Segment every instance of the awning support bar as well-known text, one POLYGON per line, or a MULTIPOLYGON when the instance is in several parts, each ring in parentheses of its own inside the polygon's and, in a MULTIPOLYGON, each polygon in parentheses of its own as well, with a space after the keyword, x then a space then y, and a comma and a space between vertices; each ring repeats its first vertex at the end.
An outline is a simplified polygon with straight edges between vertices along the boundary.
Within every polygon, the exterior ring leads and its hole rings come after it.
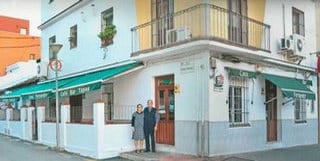
POLYGON ((286 101, 282 103, 282 105, 286 105, 288 103, 293 101, 294 99, 292 97, 291 99, 286 101))
POLYGON ((265 105, 271 102, 272 102, 277 99, 277 95, 276 97, 274 97, 264 103, 265 105))

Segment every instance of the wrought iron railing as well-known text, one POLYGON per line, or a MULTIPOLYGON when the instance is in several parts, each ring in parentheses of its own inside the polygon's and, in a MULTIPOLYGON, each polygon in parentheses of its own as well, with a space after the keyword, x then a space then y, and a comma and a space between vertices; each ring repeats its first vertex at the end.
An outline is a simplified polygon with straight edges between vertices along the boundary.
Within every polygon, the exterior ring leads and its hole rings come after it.
POLYGON ((147 52, 156 49, 190 41, 203 39, 208 40, 215 40, 230 44, 237 45, 254 49, 268 51, 270 50, 270 26, 248 17, 214 5, 206 4, 199 4, 187 9, 156 19, 144 24, 135 27, 131 29, 132 33, 132 53, 133 57, 136 53, 147 52))

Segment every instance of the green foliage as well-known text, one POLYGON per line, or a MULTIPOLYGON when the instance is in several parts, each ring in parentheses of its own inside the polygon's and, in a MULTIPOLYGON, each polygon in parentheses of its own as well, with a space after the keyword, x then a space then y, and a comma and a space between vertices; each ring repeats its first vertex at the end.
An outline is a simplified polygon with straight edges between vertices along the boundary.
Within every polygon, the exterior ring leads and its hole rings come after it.
POLYGON ((116 29, 115 25, 114 25, 110 24, 112 25, 107 25, 103 31, 98 34, 98 37, 102 40, 112 39, 116 33, 117 32, 116 29))

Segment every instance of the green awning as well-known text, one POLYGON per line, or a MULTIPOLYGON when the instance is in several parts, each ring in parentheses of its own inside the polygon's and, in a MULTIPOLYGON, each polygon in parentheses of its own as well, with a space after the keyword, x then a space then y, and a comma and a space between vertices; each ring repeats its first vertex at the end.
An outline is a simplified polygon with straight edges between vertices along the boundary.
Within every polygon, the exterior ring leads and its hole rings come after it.
MULTIPOLYGON (((59 97, 65 97, 84 93, 95 90, 100 89, 101 84, 104 80, 115 76, 132 69, 136 67, 143 65, 139 63, 132 63, 126 65, 118 66, 111 68, 77 76, 67 78, 63 79, 60 79, 58 83, 59 87, 59 97)), ((3 100, 9 101, 18 100, 21 96, 23 100, 24 99, 41 99, 49 97, 55 97, 54 93, 51 92, 55 89, 55 81, 52 80, 47 82, 21 88, 3 96, 0 96, 0 101, 3 100)))
POLYGON ((310 80, 296 79, 303 84, 308 86, 312 86, 313 84, 311 80, 310 80))
POLYGON ((129 70, 133 69, 133 68, 141 66, 143 64, 137 63, 133 63, 125 65, 124 65, 111 68, 95 72, 90 73, 83 75, 72 77, 73 81, 64 85, 64 86, 60 87, 59 91, 59 96, 61 97, 65 97, 85 93, 93 90, 100 89, 101 85, 101 83, 105 80, 113 77, 129 70))
POLYGON ((232 76, 249 77, 247 78, 256 78, 256 73, 254 72, 240 70, 231 68, 228 68, 229 74, 232 76))
POLYGON ((20 97, 15 97, 7 98, 9 97, 5 98, 0 97, 0 102, 3 102, 7 103, 12 102, 16 102, 20 100, 20 97))
POLYGON ((281 88, 282 92, 285 97, 294 98, 299 98, 315 100, 315 96, 314 92, 313 92, 298 80, 294 78, 290 78, 286 77, 278 76, 267 74, 262 74, 260 75, 274 84, 278 87, 281 88))

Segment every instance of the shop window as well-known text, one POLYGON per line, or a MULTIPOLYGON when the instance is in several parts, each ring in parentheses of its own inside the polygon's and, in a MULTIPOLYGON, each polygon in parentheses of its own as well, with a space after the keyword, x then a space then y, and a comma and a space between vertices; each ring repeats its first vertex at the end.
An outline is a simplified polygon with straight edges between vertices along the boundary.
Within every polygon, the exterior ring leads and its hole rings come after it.
POLYGON ((295 122, 298 123, 305 123, 306 121, 306 101, 307 100, 298 98, 296 99, 295 100, 295 122))
POLYGON ((70 30, 70 35, 69 39, 70 45, 70 49, 77 47, 77 25, 75 25, 71 27, 70 30))
POLYGON ((248 90, 249 84, 249 79, 245 77, 237 77, 231 76, 229 80, 229 120, 230 126, 244 126, 249 125, 248 120, 249 114, 248 110, 249 100, 248 90))
POLYGON ((293 34, 298 34, 304 36, 305 36, 305 27, 304 16, 304 12, 301 11, 293 7, 292 10, 292 20, 293 34))

